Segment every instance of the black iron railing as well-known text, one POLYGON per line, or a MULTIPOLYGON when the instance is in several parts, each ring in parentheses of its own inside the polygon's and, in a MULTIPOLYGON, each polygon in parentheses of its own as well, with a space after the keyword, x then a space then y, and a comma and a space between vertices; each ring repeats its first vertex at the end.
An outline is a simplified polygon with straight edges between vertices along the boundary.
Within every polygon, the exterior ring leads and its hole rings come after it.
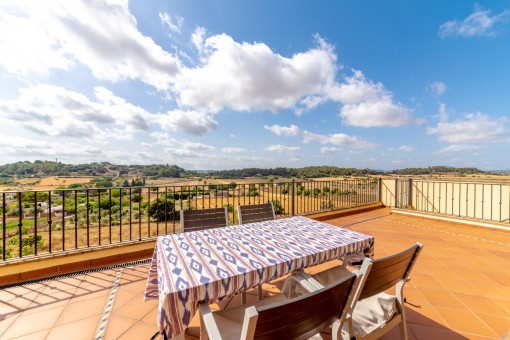
POLYGON ((179 229, 179 209, 201 209, 227 206, 229 214, 229 224, 236 224, 238 220, 236 206, 263 203, 269 201, 273 202, 277 217, 295 215, 368 204, 379 201, 379 181, 375 179, 357 179, 336 181, 292 181, 286 182, 237 184, 233 182, 225 184, 207 184, 180 186, 157 186, 45 190, 47 191, 11 191, 1 193, 1 225, 0 258, 3 260, 110 244, 149 239, 160 235, 172 233, 179 229))

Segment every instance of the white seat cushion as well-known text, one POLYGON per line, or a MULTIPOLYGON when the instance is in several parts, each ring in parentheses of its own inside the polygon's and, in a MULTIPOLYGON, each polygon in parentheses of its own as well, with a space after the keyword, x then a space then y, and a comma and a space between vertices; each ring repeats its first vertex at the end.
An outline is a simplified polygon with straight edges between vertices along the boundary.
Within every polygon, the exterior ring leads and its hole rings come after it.
POLYGON ((356 306, 352 315, 353 327, 355 336, 364 336, 385 325, 398 311, 396 303, 396 297, 383 292, 357 302, 356 306))

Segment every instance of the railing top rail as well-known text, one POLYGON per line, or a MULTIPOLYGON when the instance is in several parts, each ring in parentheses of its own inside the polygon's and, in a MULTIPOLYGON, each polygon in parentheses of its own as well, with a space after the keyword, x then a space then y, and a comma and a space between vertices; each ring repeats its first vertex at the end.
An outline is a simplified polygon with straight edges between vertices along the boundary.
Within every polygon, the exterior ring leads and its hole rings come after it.
MULTIPOLYGON (((497 181, 489 181, 485 180, 475 181, 451 180, 447 180, 419 179, 412 179, 412 182, 419 182, 440 183, 446 183, 463 184, 490 185, 506 185, 510 186, 510 180, 509 182, 497 181)), ((398 179, 396 180, 403 181, 407 181, 410 179, 398 179)))

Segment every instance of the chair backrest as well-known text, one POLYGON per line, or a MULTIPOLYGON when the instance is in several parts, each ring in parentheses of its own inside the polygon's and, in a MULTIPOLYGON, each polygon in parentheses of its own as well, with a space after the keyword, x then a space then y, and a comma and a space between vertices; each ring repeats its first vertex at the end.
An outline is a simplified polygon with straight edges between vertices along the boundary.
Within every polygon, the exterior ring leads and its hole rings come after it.
POLYGON ((181 232, 200 230, 220 227, 224 227, 228 225, 228 215, 227 208, 226 207, 222 208, 218 208, 195 210, 180 210, 180 218, 181 232))
MULTIPOLYGON (((307 339, 340 319, 340 324, 344 321, 346 314, 350 311, 349 307, 360 282, 361 276, 361 272, 357 271, 336 282, 312 293, 303 295, 299 297, 270 305, 255 307, 258 314, 255 326, 252 332, 254 339, 307 339)), ((251 334, 247 334, 243 332, 248 338, 252 338, 251 334)))
POLYGON ((274 220, 275 218, 274 208, 272 202, 268 202, 268 203, 252 205, 238 205, 238 214, 239 224, 266 221, 270 220, 274 220))
POLYGON ((399 282, 405 282, 408 278, 417 258, 424 245, 418 242, 416 245, 400 253, 384 258, 372 261, 372 265, 360 294, 359 298, 360 300, 377 294, 383 292, 389 288, 394 286, 399 282))

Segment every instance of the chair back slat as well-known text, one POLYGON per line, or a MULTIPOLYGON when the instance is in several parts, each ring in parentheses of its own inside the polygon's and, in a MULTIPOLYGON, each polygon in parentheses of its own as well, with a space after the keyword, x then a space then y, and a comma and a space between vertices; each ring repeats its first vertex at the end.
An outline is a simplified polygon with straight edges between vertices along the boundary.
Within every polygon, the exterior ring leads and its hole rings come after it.
POLYGON ((274 304, 257 308, 258 316, 254 337, 256 339, 307 339, 330 325, 341 317, 347 304, 354 285, 359 282, 359 276, 351 274, 343 279, 312 293, 301 296, 297 298, 274 304))
POLYGON ((406 280, 415 261, 423 245, 419 243, 402 252, 389 257, 373 261, 373 264, 360 296, 359 298, 363 299, 385 291, 393 286, 398 282, 402 280, 406 280))
POLYGON ((275 219, 274 209, 272 204, 273 203, 269 202, 264 204, 248 205, 243 205, 245 206, 238 205, 239 224, 258 222, 271 220, 275 219))
POLYGON ((226 208, 211 208, 213 209, 190 210, 181 210, 180 215, 182 231, 190 231, 201 230, 220 227, 224 227, 228 225, 228 214, 226 208))

